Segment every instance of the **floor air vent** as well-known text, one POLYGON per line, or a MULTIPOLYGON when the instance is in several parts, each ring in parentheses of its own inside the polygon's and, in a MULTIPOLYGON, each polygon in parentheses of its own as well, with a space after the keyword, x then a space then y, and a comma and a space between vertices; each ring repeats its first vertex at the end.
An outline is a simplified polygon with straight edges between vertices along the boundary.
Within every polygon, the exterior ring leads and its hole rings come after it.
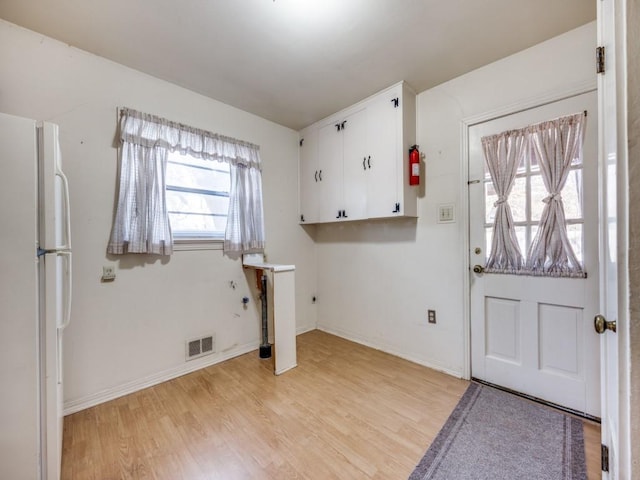
POLYGON ((215 335, 210 335, 205 337, 189 340, 186 343, 186 360, 190 360, 214 353, 215 351, 215 335))

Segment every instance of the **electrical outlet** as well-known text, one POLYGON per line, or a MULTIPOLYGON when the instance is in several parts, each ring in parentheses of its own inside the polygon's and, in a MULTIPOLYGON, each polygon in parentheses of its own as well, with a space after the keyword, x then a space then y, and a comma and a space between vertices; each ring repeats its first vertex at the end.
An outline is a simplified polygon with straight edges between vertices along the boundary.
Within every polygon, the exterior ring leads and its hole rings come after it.
POLYGON ((428 323, 432 324, 436 324, 436 311, 434 310, 428 310, 428 323))
POLYGON ((101 276, 102 281, 111 281, 115 280, 116 276, 115 271, 115 267, 111 265, 107 266, 103 266, 103 271, 102 278, 101 276))

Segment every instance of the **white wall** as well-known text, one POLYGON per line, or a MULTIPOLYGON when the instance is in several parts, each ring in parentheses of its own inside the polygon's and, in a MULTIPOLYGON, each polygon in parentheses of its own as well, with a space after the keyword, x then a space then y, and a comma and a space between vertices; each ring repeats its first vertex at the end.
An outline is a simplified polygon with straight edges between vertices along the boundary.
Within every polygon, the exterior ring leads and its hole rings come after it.
POLYGON ((298 133, 292 130, 16 26, 0 20, 0 112, 59 123, 64 168, 70 181, 74 267, 72 323, 65 333, 65 370, 67 412, 208 363, 258 347, 260 332, 259 300, 250 289, 255 277, 244 272, 239 263, 223 256, 221 251, 179 251, 169 258, 134 255, 106 257, 106 247, 110 232, 116 192, 117 151, 114 145, 118 107, 126 106, 260 145, 264 167, 263 180, 268 258, 271 262, 296 263, 297 327, 299 331, 316 328, 315 310, 310 300, 315 291, 315 247, 309 236, 297 226, 297 181, 298 133), (217 354, 199 361, 185 362, 185 340, 212 332, 217 336, 217 354), (113 283, 101 283, 102 265, 115 263, 117 278, 113 283), (252 302, 245 311, 240 300, 250 294, 252 302), (231 280, 238 284, 235 290, 228 285, 231 280))
POLYGON ((419 204, 417 220, 396 220, 318 226, 315 235, 318 245, 318 327, 456 375, 462 375, 465 368, 463 292, 465 273, 464 220, 458 216, 455 224, 437 224, 436 209, 439 204, 454 203, 459 214, 462 200, 461 124, 463 120, 557 91, 592 82, 595 86, 594 55, 596 27, 593 22, 556 38, 421 93, 417 96, 417 141, 426 157, 426 180, 419 204), (437 325, 427 324, 427 309, 436 309, 437 325))

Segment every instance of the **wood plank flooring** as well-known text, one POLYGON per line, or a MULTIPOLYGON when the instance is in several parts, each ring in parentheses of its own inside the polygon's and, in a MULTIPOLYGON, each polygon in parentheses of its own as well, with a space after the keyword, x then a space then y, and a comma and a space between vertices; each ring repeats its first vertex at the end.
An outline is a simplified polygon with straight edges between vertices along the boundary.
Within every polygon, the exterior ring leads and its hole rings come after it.
MULTIPOLYGON (((165 480, 308 479, 312 480, 407 479, 467 387, 467 382, 319 331, 298 336, 298 367, 279 377, 273 376, 273 359, 261 360, 254 352, 66 417, 64 427, 62 478, 71 480, 160 479, 165 480)), ((590 480, 599 478, 599 426, 587 422, 585 429, 590 480)))

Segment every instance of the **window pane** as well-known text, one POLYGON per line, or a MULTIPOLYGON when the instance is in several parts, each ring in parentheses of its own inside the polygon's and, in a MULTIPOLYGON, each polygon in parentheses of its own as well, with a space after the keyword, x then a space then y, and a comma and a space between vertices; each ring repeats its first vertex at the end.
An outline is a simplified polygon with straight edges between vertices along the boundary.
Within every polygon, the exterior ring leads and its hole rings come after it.
POLYGON ((526 227, 524 226, 517 226, 516 228, 515 226, 516 236, 521 253, 523 257, 524 258, 525 258, 527 250, 526 235, 526 227))
POLYGON ((229 201, 230 175, 228 163, 200 159, 174 152, 169 154, 166 173, 167 188, 166 195, 167 207, 173 233, 176 238, 219 237, 223 236, 226 226, 229 201))
POLYGON ((495 220, 495 216, 496 208, 493 204, 499 199, 496 193, 492 182, 485 182, 485 223, 493 223, 495 220))
POLYGON ((539 167, 537 155, 533 154, 532 149, 528 149, 529 154, 527 156, 530 160, 530 172, 535 173, 539 172, 539 167))
POLYGON ((583 264, 583 224, 573 224, 567 226, 567 232, 570 243, 573 250, 577 258, 581 265, 583 264))
POLYGON ((493 228, 494 227, 485 227, 485 263, 487 261, 491 251, 493 229, 493 228))
POLYGON ((214 214, 226 216, 228 211, 229 198, 212 195, 206 195, 197 193, 173 191, 167 190, 166 194, 167 208, 169 212, 177 212, 189 214, 214 214))
POLYGON ((532 244, 534 239, 537 234, 538 230, 539 230, 538 225, 535 225, 531 227, 530 231, 529 240, 528 238, 527 248, 523 253, 527 261, 529 259, 528 256, 528 250, 531 245, 532 244))
POLYGON ((583 219, 582 204, 582 169, 570 170, 565 186, 562 191, 562 196, 566 219, 583 219))
POLYGON ((167 181, 167 185, 209 190, 228 192, 230 179, 228 169, 228 165, 217 162, 209 162, 207 167, 196 167, 189 165, 168 162, 166 175, 167 181), (222 165, 227 166, 226 170, 217 167, 222 165))
POLYGON ((170 222, 175 238, 194 237, 223 237, 226 226, 226 217, 216 217, 203 215, 169 214, 170 222))
POLYGON ((582 165, 583 161, 582 155, 578 155, 572 159, 572 161, 571 165, 574 166, 578 165, 582 165))
POLYGON ((531 184, 531 220, 539 223, 545 204, 542 200, 547 197, 548 193, 543 181, 542 176, 539 174, 530 176, 531 184))
POLYGON ((526 204, 527 200, 526 191, 526 178, 524 177, 515 179, 514 185, 508 199, 514 221, 518 222, 522 221, 526 221, 526 204))

